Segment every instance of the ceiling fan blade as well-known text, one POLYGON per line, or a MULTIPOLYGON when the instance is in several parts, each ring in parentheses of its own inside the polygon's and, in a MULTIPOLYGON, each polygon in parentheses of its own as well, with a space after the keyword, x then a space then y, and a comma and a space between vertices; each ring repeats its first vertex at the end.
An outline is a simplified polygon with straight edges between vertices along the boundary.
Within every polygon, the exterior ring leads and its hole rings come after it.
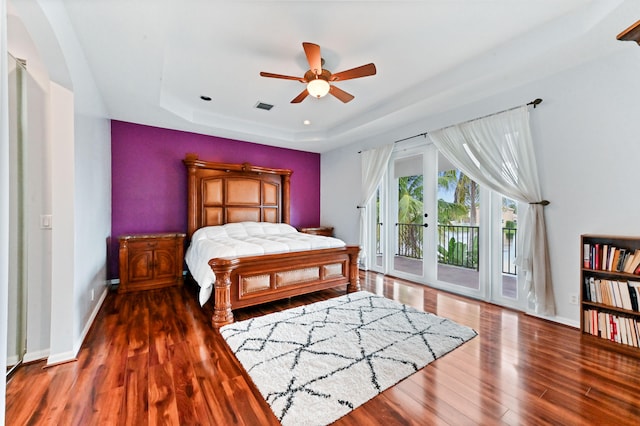
POLYGON ((291 76, 284 75, 265 72, 260 72, 260 76, 265 77, 276 78, 281 79, 292 80, 296 80, 305 83, 307 82, 303 79, 304 78, 291 76))
POLYGON ((376 69, 375 64, 371 63, 365 65, 344 71, 333 74, 330 78, 330 81, 341 81, 363 77, 377 74, 376 73, 376 69))
POLYGON ((311 70, 317 75, 322 73, 322 64, 320 47, 319 45, 307 42, 303 42, 303 47, 311 70))
POLYGON ((339 88, 333 85, 330 86, 330 90, 329 92, 344 103, 346 103, 354 99, 354 96, 339 88))
POLYGON ((290 102, 293 103, 299 103, 303 101, 308 95, 308 93, 307 89, 305 89, 297 96, 290 102))

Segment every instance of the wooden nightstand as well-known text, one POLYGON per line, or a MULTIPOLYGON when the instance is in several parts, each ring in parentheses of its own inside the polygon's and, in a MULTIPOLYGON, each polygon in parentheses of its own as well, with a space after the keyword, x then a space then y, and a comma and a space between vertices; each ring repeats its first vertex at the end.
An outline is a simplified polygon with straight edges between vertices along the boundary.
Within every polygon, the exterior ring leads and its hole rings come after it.
POLYGON ((118 293, 159 288, 175 285, 181 285, 183 281, 183 256, 185 233, 160 233, 153 234, 124 235, 119 238, 120 283, 118 289, 118 293))
POLYGON ((302 228, 301 227, 300 232, 317 235, 333 237, 333 227, 323 226, 322 227, 306 228, 302 228))

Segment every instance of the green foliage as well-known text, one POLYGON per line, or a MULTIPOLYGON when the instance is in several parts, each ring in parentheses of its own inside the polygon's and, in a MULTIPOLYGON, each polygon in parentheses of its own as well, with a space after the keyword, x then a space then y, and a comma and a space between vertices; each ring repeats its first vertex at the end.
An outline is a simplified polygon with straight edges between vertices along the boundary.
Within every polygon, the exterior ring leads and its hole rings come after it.
POLYGON ((454 237, 451 237, 446 248, 440 244, 438 248, 439 255, 439 259, 440 263, 459 265, 465 264, 467 257, 467 251, 466 244, 456 241, 454 237))
POLYGON ((438 203, 438 220, 440 224, 450 225, 454 222, 460 222, 468 218, 471 225, 477 224, 476 215, 476 209, 479 204, 479 189, 477 184, 458 170, 446 170, 438 173, 438 189, 447 191, 454 190, 453 199, 452 203, 444 201, 438 203))
POLYGON ((508 220, 507 222, 506 220, 505 226, 506 230, 504 230, 504 234, 507 239, 509 241, 513 239, 517 231, 517 227, 515 222, 513 221, 508 220))
POLYGON ((417 224, 422 223, 423 211, 423 175, 416 176, 400 177, 398 185, 399 194, 398 207, 398 222, 409 224, 413 223, 417 224))
MULTIPOLYGON (((475 224, 475 213, 479 200, 479 191, 476 183, 455 169, 438 173, 438 184, 440 189, 449 190, 454 190, 454 202, 448 202, 442 199, 438 199, 438 223, 442 225, 450 225, 455 222, 460 222, 467 218, 471 218, 471 223, 475 224)), ((423 175, 403 177, 398 178, 398 222, 402 224, 422 224, 424 208, 423 201, 423 175)), ((438 248, 438 262, 443 263, 478 269, 478 243, 477 238, 470 239, 471 247, 466 243, 458 242, 453 237, 449 239, 446 249, 442 244, 438 248)), ((398 236, 399 244, 403 247, 411 247, 414 251, 414 256, 422 257, 422 228, 402 227, 398 236)))
POLYGON ((464 218, 468 217, 469 210, 467 206, 455 203, 451 203, 440 199, 438 201, 438 223, 444 225, 450 225, 454 222, 459 221, 464 218))
POLYGON ((440 263, 461 266, 474 269, 478 269, 478 240, 473 238, 471 250, 468 248, 468 244, 456 241, 453 236, 449 240, 446 248, 442 245, 438 245, 438 262, 440 263))

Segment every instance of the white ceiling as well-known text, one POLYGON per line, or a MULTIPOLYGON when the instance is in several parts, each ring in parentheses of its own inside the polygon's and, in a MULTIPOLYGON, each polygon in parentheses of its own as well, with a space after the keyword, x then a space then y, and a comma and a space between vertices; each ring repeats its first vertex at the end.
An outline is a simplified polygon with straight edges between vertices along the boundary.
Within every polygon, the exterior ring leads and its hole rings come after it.
MULTIPOLYGON (((410 1, 326 1, 102 0, 63 0, 112 119, 134 122, 320 153, 413 122, 426 114, 443 111, 568 67, 599 54, 597 31, 623 0, 438 0, 410 1), (261 71, 302 77, 308 67, 302 47, 304 41, 320 44, 326 68, 335 73, 371 62, 377 66, 377 75, 335 84, 356 97, 346 105, 331 96, 319 99, 309 97, 300 104, 289 103, 305 87, 300 82, 259 77, 261 71), (254 108, 258 101, 275 105, 271 112, 254 108), (212 102, 201 101, 200 95, 211 96, 212 102)), ((610 46, 624 26, 606 35, 602 45, 610 46)), ((629 17, 627 26, 639 18, 629 17)))

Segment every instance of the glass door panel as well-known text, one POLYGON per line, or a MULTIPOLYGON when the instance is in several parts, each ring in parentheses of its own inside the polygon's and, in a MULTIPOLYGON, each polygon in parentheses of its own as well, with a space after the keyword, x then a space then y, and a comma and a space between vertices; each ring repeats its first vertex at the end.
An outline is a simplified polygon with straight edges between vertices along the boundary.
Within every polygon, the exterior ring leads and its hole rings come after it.
POLYGON ((494 257, 494 270, 491 281, 491 301, 497 304, 520 310, 526 309, 526 293, 520 290, 518 271, 516 260, 518 253, 518 243, 521 238, 518 228, 518 211, 521 206, 516 201, 495 193, 494 211, 495 217, 499 219, 495 220, 495 229, 492 234, 493 246, 491 250, 494 257))
POLYGON ((517 273, 516 261, 518 236, 517 229, 517 201, 502 196, 501 228, 501 235, 500 239, 501 245, 501 285, 498 293, 503 297, 518 300, 517 273))
POLYGON ((424 158, 422 154, 411 154, 401 157, 392 158, 393 168, 390 196, 395 202, 391 208, 394 220, 393 225, 386 228, 393 237, 393 257, 390 263, 392 271, 394 275, 423 282, 424 272, 424 217, 425 213, 424 206, 424 158))
POLYGON ((379 187, 376 192, 375 203, 375 242, 376 240, 375 264, 377 268, 383 268, 384 264, 384 257, 383 259, 384 251, 384 242, 382 228, 383 224, 382 207, 381 188, 379 187))
POLYGON ((479 185, 453 166, 445 157, 439 154, 438 163, 438 211, 437 254, 438 258, 437 275, 437 281, 453 285, 476 292, 480 291, 480 241, 481 191, 479 185))
POLYGON ((384 254, 386 251, 385 243, 386 239, 385 237, 386 233, 384 227, 385 220, 384 217, 385 210, 384 183, 381 183, 378 187, 374 196, 368 206, 368 211, 369 235, 371 235, 370 242, 370 247, 368 247, 367 256, 372 259, 369 263, 369 268, 374 271, 381 273, 385 273, 385 259, 384 254))

